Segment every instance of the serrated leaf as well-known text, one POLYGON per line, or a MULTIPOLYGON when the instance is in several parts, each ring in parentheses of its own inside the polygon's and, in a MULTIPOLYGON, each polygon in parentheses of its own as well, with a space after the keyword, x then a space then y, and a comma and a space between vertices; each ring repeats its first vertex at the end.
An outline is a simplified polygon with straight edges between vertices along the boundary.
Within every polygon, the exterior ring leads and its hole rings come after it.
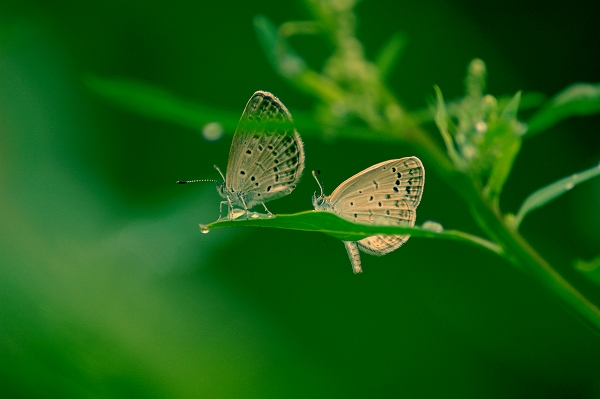
POLYGON ((499 255, 503 252, 497 245, 486 240, 460 231, 433 229, 427 229, 416 227, 407 227, 353 223, 330 212, 318 211, 306 211, 289 215, 280 215, 270 218, 263 217, 255 219, 251 218, 247 219, 241 218, 234 220, 223 220, 200 226, 202 232, 206 233, 211 230, 215 229, 233 227, 264 227, 319 232, 327 234, 344 241, 356 241, 372 235, 387 235, 410 234, 414 237, 437 238, 465 242, 485 248, 499 255))
POLYGON ((532 211, 546 204, 569 191, 577 185, 582 183, 596 176, 600 175, 600 164, 586 170, 561 179, 536 191, 526 198, 516 216, 514 222, 517 229, 525 216, 532 211))
POLYGON ((528 128, 527 137, 532 136, 544 130, 566 118, 573 116, 581 116, 594 114, 600 112, 600 84, 595 84, 579 83, 568 87, 551 99, 548 104, 530 118, 528 122, 528 128))
POLYGON ((399 58, 407 43, 407 37, 401 33, 396 33, 391 36, 381 49, 376 58, 375 62, 382 80, 387 80, 394 67, 395 67, 399 58))

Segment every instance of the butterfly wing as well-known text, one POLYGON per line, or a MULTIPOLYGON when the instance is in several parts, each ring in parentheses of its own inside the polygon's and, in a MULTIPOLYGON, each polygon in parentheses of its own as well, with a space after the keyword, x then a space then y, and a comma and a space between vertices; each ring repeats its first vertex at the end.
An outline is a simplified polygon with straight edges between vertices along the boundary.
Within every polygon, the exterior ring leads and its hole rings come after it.
POLYGON ((278 98, 270 93, 262 91, 256 91, 248 102, 234 135, 230 151, 226 175, 226 185, 231 191, 243 195, 248 209, 259 203, 263 203, 286 195, 292 192, 301 176, 304 168, 304 152, 302 140, 297 132, 293 127, 291 114, 278 98))
POLYGON ((419 158, 413 156, 394 160, 388 160, 372 166, 362 171, 351 177, 338 186, 330 196, 331 200, 342 198, 351 200, 354 197, 360 197, 367 193, 380 192, 386 194, 393 194, 404 199, 416 209, 421 200, 425 177, 425 172, 422 163, 419 158))
MULTIPOLYGON (((351 177, 341 184, 329 197, 332 211, 345 217, 359 222, 388 225, 414 226, 416 218, 416 208, 420 202, 424 183, 424 169, 420 160, 414 156, 400 159, 387 161, 375 165, 351 177)), ((380 256, 393 251, 401 246, 411 236, 407 235, 388 236, 378 235, 365 238, 357 242, 359 248, 369 254, 380 256)))
MULTIPOLYGON (((377 209, 372 212, 376 215, 381 214, 379 218, 375 217, 375 223, 387 225, 407 226, 411 227, 414 226, 416 218, 416 210, 406 201, 399 199, 391 203, 382 202, 385 208, 387 204, 387 209, 377 209)), ((395 250, 401 246, 409 239, 410 235, 397 235, 393 236, 379 235, 364 238, 358 241, 358 247, 365 252, 372 255, 381 256, 391 252, 395 250)))

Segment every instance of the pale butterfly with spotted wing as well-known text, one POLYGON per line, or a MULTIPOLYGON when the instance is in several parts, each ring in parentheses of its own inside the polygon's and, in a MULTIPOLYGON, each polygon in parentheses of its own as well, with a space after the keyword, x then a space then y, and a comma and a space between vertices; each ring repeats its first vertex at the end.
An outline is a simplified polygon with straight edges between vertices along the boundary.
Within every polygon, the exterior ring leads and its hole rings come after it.
MULTIPOLYGON (((359 223, 408 226, 414 226, 416 218, 416 209, 421 200, 425 177, 425 170, 419 158, 413 156, 382 162, 372 166, 351 177, 338 186, 330 196, 324 196, 323 188, 313 170, 313 174, 321 190, 320 196, 314 195, 312 200, 315 210, 332 212, 345 218, 359 223)), ((382 256, 395 250, 404 244, 411 235, 399 235, 391 236, 377 235, 364 238, 356 242, 344 241, 352 266, 354 273, 362 273, 359 249, 371 255, 382 256)))
MULTIPOLYGON (((228 219, 234 219, 244 214, 248 217, 250 208, 261 203, 269 216, 273 216, 263 203, 288 195, 293 191, 301 176, 304 168, 304 154, 303 143, 298 133, 294 128, 291 114, 277 97, 267 91, 257 91, 249 99, 233 137, 225 177, 216 165, 215 167, 225 181, 217 186, 217 191, 226 200, 221 202, 219 220, 221 216, 223 203, 228 205, 228 219)), ((180 184, 207 180, 177 181, 180 184)))

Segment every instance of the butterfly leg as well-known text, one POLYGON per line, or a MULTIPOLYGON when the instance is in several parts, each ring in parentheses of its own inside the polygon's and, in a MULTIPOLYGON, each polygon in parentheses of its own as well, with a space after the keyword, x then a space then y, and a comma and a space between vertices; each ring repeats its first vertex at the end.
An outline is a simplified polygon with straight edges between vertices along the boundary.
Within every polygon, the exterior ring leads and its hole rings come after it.
POLYGON ((227 196, 228 206, 228 216, 229 220, 233 220, 235 219, 234 214, 234 207, 232 203, 230 198, 228 197, 227 196))
POLYGON ((261 203, 263 206, 268 215, 269 218, 271 218, 275 216, 272 212, 269 211, 264 203, 261 203))
POLYGON ((243 205, 246 217, 246 219, 249 219, 249 211, 245 201, 243 197, 241 196, 240 195, 240 199, 243 205))
POLYGON ((222 218, 222 208, 223 204, 228 204, 228 215, 229 213, 229 202, 227 201, 221 201, 220 204, 219 208, 220 212, 219 213, 219 217, 217 221, 221 220, 222 218))
POLYGON ((361 261, 358 246, 356 242, 343 241, 351 262, 354 274, 362 273, 361 261))

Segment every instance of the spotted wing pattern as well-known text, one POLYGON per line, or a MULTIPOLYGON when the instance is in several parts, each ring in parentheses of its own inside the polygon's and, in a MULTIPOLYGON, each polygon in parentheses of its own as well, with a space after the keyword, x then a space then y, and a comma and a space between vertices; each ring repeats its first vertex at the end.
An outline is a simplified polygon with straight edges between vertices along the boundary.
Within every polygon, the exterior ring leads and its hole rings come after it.
POLYGON ((332 202, 337 201, 341 198, 351 201, 354 198, 363 196, 367 193, 377 193, 388 194, 405 199, 414 209, 418 206, 421 200, 425 175, 424 168, 419 158, 413 156, 394 160, 388 160, 372 166, 354 175, 338 186, 330 196, 332 202))
MULTIPOLYGON (((339 215, 358 222, 388 225, 414 226, 416 218, 416 208, 420 202, 423 190, 425 173, 421 161, 414 156, 405 158, 386 161, 373 166, 351 177, 341 184, 327 199, 331 210, 339 215)), ((390 236, 378 235, 364 238, 355 244, 345 242, 355 273, 361 272, 360 258, 356 256, 358 252, 350 253, 356 244, 362 251, 372 255, 381 256, 393 251, 403 245, 408 239, 410 235, 402 235, 390 236)))
MULTIPOLYGON (((278 98, 269 92, 257 91, 250 99, 247 104, 235 133, 230 151, 226 175, 226 185, 228 189, 244 197, 247 208, 287 195, 293 191, 301 176, 304 168, 304 153, 302 140, 297 132, 293 127, 291 114, 278 98)), ((231 198, 234 206, 243 207, 236 198, 231 198)))

